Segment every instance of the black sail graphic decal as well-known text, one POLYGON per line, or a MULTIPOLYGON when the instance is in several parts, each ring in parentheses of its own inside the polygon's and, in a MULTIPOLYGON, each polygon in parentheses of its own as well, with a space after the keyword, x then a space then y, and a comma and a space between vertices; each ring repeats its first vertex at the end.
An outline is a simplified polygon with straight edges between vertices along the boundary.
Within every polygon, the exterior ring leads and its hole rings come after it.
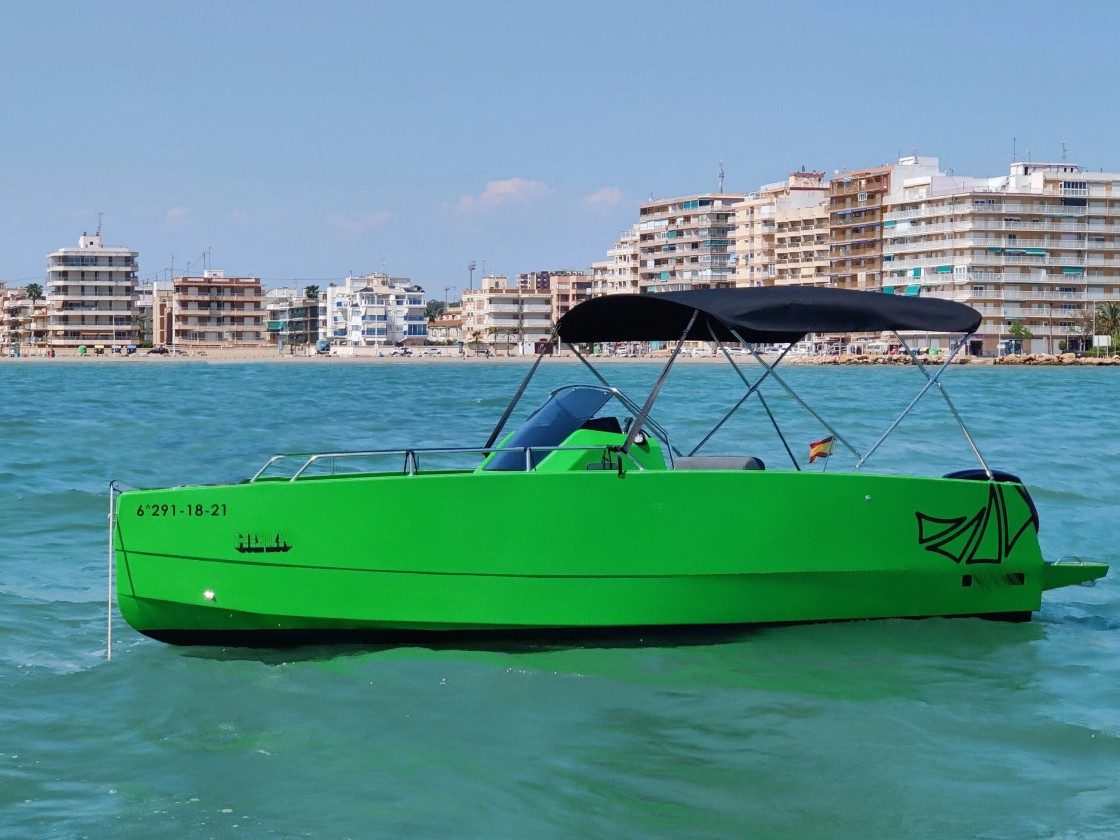
POLYGON ((974 513, 948 517, 939 517, 916 511, 918 526, 918 543, 930 551, 944 556, 959 564, 999 564, 1008 556, 1021 536, 1033 525, 1037 526, 1036 519, 1028 499, 1021 487, 990 482, 987 504, 974 513))

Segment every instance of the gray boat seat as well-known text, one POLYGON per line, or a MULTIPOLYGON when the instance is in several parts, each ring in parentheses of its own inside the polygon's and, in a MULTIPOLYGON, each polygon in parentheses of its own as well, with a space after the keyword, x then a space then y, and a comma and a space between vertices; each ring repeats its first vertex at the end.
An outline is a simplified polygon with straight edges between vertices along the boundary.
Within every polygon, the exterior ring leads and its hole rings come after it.
POLYGON ((682 470, 765 470, 763 460, 753 456, 720 456, 685 456, 677 457, 674 461, 675 469, 682 470))

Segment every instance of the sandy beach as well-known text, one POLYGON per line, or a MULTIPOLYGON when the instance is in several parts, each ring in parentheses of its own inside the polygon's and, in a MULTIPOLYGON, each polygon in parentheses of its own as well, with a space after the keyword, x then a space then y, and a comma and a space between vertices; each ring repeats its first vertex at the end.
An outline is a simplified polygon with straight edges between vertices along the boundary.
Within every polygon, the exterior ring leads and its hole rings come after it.
MULTIPOLYGON (((378 364, 401 365, 450 364, 526 364, 535 360, 535 356, 506 355, 501 352, 488 356, 470 352, 464 357, 452 348, 441 348, 441 355, 396 356, 384 351, 380 355, 306 354, 279 353, 275 347, 215 347, 167 354, 150 354, 144 348, 132 355, 106 353, 102 355, 87 354, 81 357, 75 352, 60 352, 55 356, 35 355, 16 358, 8 356, 0 357, 0 364, 86 364, 90 365, 183 364, 272 364, 361 365, 378 364)), ((1074 355, 1027 354, 998 357, 958 357, 953 363, 977 366, 1006 365, 1051 366, 1120 366, 1120 356, 1098 358, 1081 358, 1074 355)), ((788 355, 782 365, 861 366, 891 366, 911 364, 906 356, 843 354, 838 356, 788 355)), ((596 364, 662 364, 670 353, 665 350, 639 356, 593 355, 588 357, 596 364)), ((677 361, 684 364, 725 364, 723 355, 691 355, 683 352, 677 361)), ((554 361, 578 364, 579 360, 570 352, 562 352, 549 358, 554 361)), ((736 363, 755 365, 757 360, 748 355, 735 355, 736 363)), ((767 361, 775 359, 774 354, 763 354, 767 361)))

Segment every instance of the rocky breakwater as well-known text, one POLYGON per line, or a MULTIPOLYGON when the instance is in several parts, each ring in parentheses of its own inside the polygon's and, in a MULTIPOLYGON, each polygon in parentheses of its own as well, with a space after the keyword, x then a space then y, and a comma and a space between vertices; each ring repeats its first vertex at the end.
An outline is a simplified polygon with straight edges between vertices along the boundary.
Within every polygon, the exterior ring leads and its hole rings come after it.
MULTIPOLYGON (((910 365, 914 363, 909 355, 903 354, 884 355, 880 354, 842 354, 825 356, 817 355, 807 355, 787 356, 783 363, 787 365, 843 365, 866 366, 885 366, 910 365)), ((953 360, 953 364, 967 364, 973 361, 969 356, 959 356, 953 360)), ((932 356, 927 359, 930 364, 938 365, 942 360, 936 356, 932 356)), ((925 362, 928 357, 922 357, 925 362)))
POLYGON ((1034 353, 1030 354, 1010 354, 996 358, 993 364, 1000 365, 1066 366, 1120 366, 1120 355, 1096 357, 1086 357, 1071 353, 1056 354, 1034 353))

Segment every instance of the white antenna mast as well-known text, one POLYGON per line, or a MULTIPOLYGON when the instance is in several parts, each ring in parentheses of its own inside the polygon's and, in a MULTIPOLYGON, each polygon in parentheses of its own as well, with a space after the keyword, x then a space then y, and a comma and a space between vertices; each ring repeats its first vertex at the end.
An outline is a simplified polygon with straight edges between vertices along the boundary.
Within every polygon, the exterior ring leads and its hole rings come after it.
POLYGON ((719 162, 718 175, 719 193, 722 194, 724 190, 724 175, 723 162, 722 160, 719 162))

